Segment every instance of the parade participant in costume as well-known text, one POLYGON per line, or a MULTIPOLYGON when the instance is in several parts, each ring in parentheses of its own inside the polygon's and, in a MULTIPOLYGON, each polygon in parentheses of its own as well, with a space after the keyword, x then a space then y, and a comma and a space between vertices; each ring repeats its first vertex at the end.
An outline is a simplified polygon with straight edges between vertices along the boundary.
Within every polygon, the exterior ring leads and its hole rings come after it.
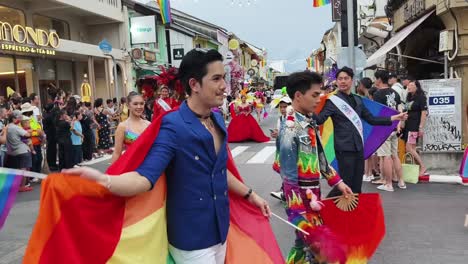
POLYGON ((352 191, 328 163, 325 156, 319 133, 318 127, 310 114, 313 113, 320 100, 322 77, 316 73, 310 72, 298 72, 290 75, 287 82, 287 91, 292 101, 292 106, 287 106, 285 126, 280 133, 280 174, 283 180, 283 189, 286 200, 286 211, 289 221, 310 234, 308 236, 298 231, 295 244, 288 256, 287 263, 308 263, 305 248, 310 247, 317 261, 321 260, 330 263, 345 263, 345 251, 339 246, 334 244, 332 237, 327 237, 321 232, 324 228, 319 212, 321 208, 320 176, 324 176, 331 187, 338 190, 346 195, 351 195, 352 191))
POLYGON ((185 98, 182 85, 180 83, 176 78, 177 76, 177 72, 176 68, 171 68, 168 70, 166 70, 161 66, 162 73, 156 77, 157 83, 159 87, 159 98, 155 99, 154 104, 153 116, 153 120, 157 118, 165 112, 169 111, 179 106, 181 102, 180 100, 184 100, 185 98), (170 90, 174 90, 176 98, 170 97, 170 90))
MULTIPOLYGON (((408 117, 406 113, 402 113, 389 117, 374 117, 364 105, 361 98, 351 92, 354 74, 353 70, 347 67, 344 67, 337 72, 336 76, 339 91, 328 99, 323 109, 316 117, 316 122, 320 125, 324 123, 330 116, 333 121, 334 127, 334 144, 340 175, 346 184, 350 186, 354 193, 361 193, 362 183, 364 171, 364 152, 362 128, 362 122, 361 117, 371 125, 379 125, 390 126, 394 120, 404 120, 408 117)), ((340 195, 339 190, 335 189, 329 194, 330 197, 340 195)))
MULTIPOLYGON (((286 109, 292 102, 289 96, 283 96, 275 107, 279 107, 280 117, 278 118, 277 125, 275 129, 271 130, 271 138, 276 138, 276 149, 275 160, 272 167, 275 172, 280 173, 280 163, 279 159, 280 147, 280 140, 279 136, 285 125, 286 117, 286 109)), ((279 191, 275 191, 270 193, 271 196, 280 200, 286 200, 283 194, 282 187, 279 191)))
POLYGON ((218 264, 225 263, 226 253, 226 239, 229 227, 229 208, 228 189, 232 195, 243 197, 259 208, 265 217, 270 215, 270 209, 266 202, 244 184, 227 169, 228 159, 227 136, 222 116, 211 113, 211 108, 222 104, 225 87, 222 57, 217 51, 195 49, 185 55, 180 67, 179 76, 189 97, 179 108, 165 115, 162 119, 160 129, 152 146, 141 165, 133 171, 111 177, 94 169, 82 167, 64 171, 98 182, 114 194, 129 197, 146 192, 155 187, 160 175, 167 171, 167 200, 166 205, 169 248, 171 254, 177 264, 218 264))
POLYGON ((116 130, 115 139, 115 146, 111 162, 115 162, 121 155, 124 150, 128 147, 142 134, 145 129, 149 126, 150 122, 142 118, 144 110, 145 103, 142 96, 135 92, 130 92, 126 99, 128 106, 129 114, 129 118, 119 124, 116 130))
POLYGON ((266 113, 264 109, 265 99, 262 92, 258 91, 255 94, 254 107, 256 111, 257 116, 257 120, 260 124, 261 119, 264 118, 264 114, 266 113))
POLYGON ((251 114, 252 110, 252 105, 247 102, 247 96, 242 94, 241 99, 241 103, 237 107, 237 116, 233 118, 229 125, 228 130, 228 142, 241 142, 251 140, 258 142, 266 142, 270 140, 264 133, 257 122, 251 114))

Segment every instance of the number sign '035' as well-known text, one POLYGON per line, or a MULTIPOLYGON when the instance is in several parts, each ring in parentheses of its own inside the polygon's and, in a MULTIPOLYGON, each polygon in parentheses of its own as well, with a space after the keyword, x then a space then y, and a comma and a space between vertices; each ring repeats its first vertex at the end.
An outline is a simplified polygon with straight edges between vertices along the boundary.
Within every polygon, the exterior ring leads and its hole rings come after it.
POLYGON ((2 41, 19 44, 40 46, 38 47, 45 48, 49 47, 52 48, 58 48, 60 44, 60 39, 57 33, 52 31, 50 32, 40 29, 34 29, 30 27, 24 27, 21 25, 12 25, 6 22, 0 22, 0 40, 2 41))
POLYGON ((455 97, 453 96, 441 96, 439 97, 429 97, 429 105, 454 105, 455 103, 455 97))

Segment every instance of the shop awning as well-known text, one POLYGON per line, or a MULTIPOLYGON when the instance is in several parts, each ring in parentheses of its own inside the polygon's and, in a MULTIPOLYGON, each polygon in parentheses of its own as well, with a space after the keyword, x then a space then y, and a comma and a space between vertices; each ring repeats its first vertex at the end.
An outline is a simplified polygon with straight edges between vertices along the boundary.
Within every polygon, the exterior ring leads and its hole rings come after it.
POLYGON ((380 63, 384 61, 386 54, 398 45, 410 34, 421 24, 433 13, 436 11, 432 9, 432 11, 428 13, 404 28, 397 33, 389 40, 378 50, 371 56, 367 59, 366 67, 370 67, 380 63))

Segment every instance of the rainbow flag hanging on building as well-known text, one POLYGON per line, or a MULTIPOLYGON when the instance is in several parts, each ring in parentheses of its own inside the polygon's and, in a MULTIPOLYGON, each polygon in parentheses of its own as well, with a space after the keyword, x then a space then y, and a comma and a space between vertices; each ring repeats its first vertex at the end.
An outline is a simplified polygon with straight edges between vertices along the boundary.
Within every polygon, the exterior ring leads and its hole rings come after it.
MULTIPOLYGON (((398 121, 393 122, 392 126, 373 126, 369 124, 364 120, 362 120, 364 132, 363 131, 364 141, 364 158, 367 159, 377 151, 377 150, 385 141, 395 129, 398 125, 398 121)), ((327 159, 335 170, 339 172, 334 145, 334 129, 332 120, 330 117, 323 125, 321 131, 321 136, 325 152, 327 159)), ((385 117, 394 115, 399 113, 397 111, 381 104, 362 97, 362 101, 365 107, 375 116, 385 117)), ((332 93, 325 96, 322 96, 320 104, 316 111, 317 115, 323 108, 327 100, 336 93, 332 93)))
POLYGON ((15 200, 22 178, 16 171, 7 169, 3 167, 1 172, 0 170, 0 230, 1 230, 5 222, 11 208, 15 200))
POLYGON ((164 24, 170 24, 172 21, 172 17, 170 4, 170 0, 156 0, 159 6, 163 23, 164 24))
POLYGON ((331 0, 314 0, 313 2, 313 6, 316 7, 321 7, 327 5, 331 3, 331 0))
MULTIPOLYGON (((50 175, 43 181, 38 219, 31 235, 23 262, 25 264, 105 264, 154 264, 174 264, 168 252, 168 242, 166 226, 166 177, 162 175, 151 191, 131 198, 117 197, 98 184, 76 176, 60 174, 50 175)), ((230 227, 227 240, 226 264, 260 263, 265 264, 278 264, 285 262, 267 218, 262 215, 260 211, 241 197, 230 194, 230 227)), ((153 142, 159 133, 162 117, 155 120, 125 153, 107 171, 111 176, 135 170, 143 161, 152 145, 146 142, 153 142)), ((242 180, 230 153, 227 168, 233 175, 242 180)))

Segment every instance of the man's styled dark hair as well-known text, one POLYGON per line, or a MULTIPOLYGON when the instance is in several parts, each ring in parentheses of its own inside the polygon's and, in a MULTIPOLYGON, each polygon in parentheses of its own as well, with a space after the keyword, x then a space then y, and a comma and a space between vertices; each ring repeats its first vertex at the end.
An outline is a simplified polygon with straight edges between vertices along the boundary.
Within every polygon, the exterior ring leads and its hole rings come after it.
POLYGON ((202 83, 202 78, 206 75, 208 71, 207 67, 210 63, 218 61, 223 61, 223 57, 218 51, 210 49, 211 50, 197 48, 188 52, 183 58, 179 69, 178 76, 186 92, 190 97, 191 93, 191 88, 189 84, 190 79, 195 78, 198 82, 202 83))
POLYGON ((366 89, 370 89, 372 87, 372 83, 373 84, 371 79, 367 77, 364 77, 364 78, 360 80, 360 82, 366 89))
POLYGON ((345 73, 352 78, 354 78, 354 73, 352 69, 348 67, 344 66, 346 67, 343 67, 337 71, 335 78, 337 79, 340 73, 345 73))
POLYGON ((377 79, 381 79, 381 80, 384 84, 388 84, 389 76, 389 72, 385 70, 379 70, 375 72, 374 77, 377 79))
POLYGON ((295 93, 298 91, 304 94, 311 88, 311 85, 316 84, 322 84, 323 80, 321 76, 317 73, 308 71, 304 71, 302 72, 297 72, 290 75, 287 80, 287 92, 289 97, 293 100, 294 100, 295 93))

